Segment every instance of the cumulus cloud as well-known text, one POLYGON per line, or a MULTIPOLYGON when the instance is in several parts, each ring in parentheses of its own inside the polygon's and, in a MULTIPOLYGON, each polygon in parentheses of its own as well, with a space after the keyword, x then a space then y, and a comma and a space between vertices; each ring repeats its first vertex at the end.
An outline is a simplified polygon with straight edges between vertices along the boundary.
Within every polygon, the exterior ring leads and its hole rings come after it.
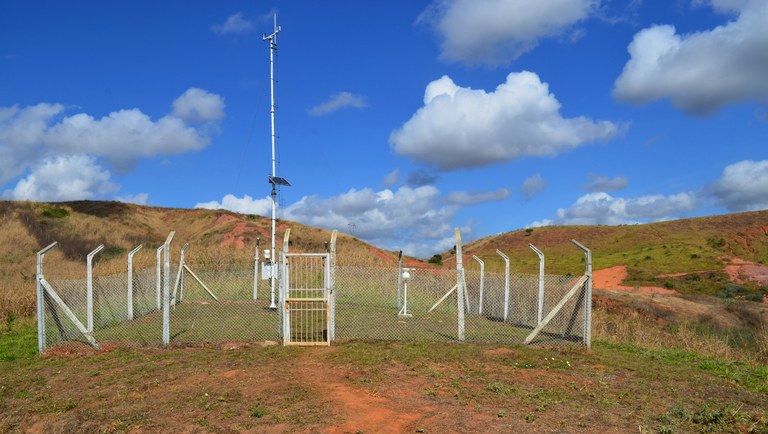
POLYGON ((540 174, 536 174, 532 176, 525 179, 522 185, 521 190, 522 193, 526 199, 526 200, 531 198, 543 190, 546 186, 546 181, 540 174))
POLYGON ((611 192, 625 189, 628 185, 628 178, 624 176, 617 176, 613 178, 608 178, 610 177, 594 174, 589 174, 588 179, 582 186, 583 189, 589 192, 611 192))
POLYGON ((225 105, 222 97, 218 95, 196 87, 192 87, 187 90, 173 102, 173 109, 172 114, 188 122, 206 122, 217 121, 223 118, 225 115, 224 109, 225 105))
POLYGON ((709 189, 708 193, 714 196, 730 211, 748 211, 768 209, 768 160, 757 161, 745 160, 726 166, 719 178, 709 189))
POLYGON ((768 102, 768 58, 765 54, 768 50, 768 2, 761 0, 738 1, 734 0, 714 0, 710 3, 717 9, 735 11, 738 15, 735 20, 710 30, 684 35, 678 34, 672 25, 656 25, 638 32, 628 47, 630 58, 615 83, 613 94, 618 99, 636 104, 642 104, 655 100, 668 98, 674 106, 694 115, 706 115, 714 112, 726 104, 744 101, 768 102))
POLYGON ((458 61, 470 64, 484 63, 494 65, 507 63, 534 48, 541 39, 560 36, 573 28, 574 24, 584 20, 599 7, 600 0, 540 0, 536 1, 518 0, 437 0, 420 16, 419 20, 430 24, 442 39, 441 48, 441 58, 451 61, 458 61))
MULTIPOLYGON (((404 186, 395 190, 385 189, 378 191, 368 188, 358 190, 354 189, 333 197, 323 198, 316 196, 306 196, 294 203, 280 210, 281 218, 300 222, 304 224, 329 229, 344 229, 354 226, 356 236, 364 240, 393 249, 403 249, 408 255, 423 256, 440 251, 444 238, 451 235, 451 221, 458 210, 458 206, 444 205, 439 190, 433 186, 425 186, 414 188, 404 186)), ((254 199, 246 195, 242 199, 229 194, 220 202, 216 201, 195 204, 197 208, 226 209, 242 213, 266 215, 271 211, 271 198, 254 199)))
POLYGON ((459 87, 448 75, 429 83, 425 90, 424 105, 402 127, 391 133, 390 142, 395 153, 447 170, 484 166, 524 156, 552 156, 592 141, 611 139, 622 134, 625 126, 606 121, 593 121, 586 117, 564 118, 560 113, 560 103, 534 72, 509 73, 506 80, 492 92, 459 87))
POLYGON ((684 216, 686 212, 694 209, 697 204, 697 198, 695 194, 690 192, 670 195, 650 195, 633 198, 624 198, 614 197, 604 192, 596 192, 582 196, 573 204, 567 208, 558 209, 555 218, 531 223, 532 227, 552 224, 561 225, 610 225, 643 223, 651 221, 661 221, 684 216))
POLYGON ((4 191, 3 196, 13 200, 53 201, 65 201, 90 199, 102 197, 117 190, 117 186, 110 181, 110 173, 99 166, 93 158, 86 156, 75 155, 71 156, 59 156, 45 160, 35 165, 31 172, 12 189, 4 191))
POLYGON ((128 172, 140 158, 188 152, 201 149, 210 143, 210 122, 224 117, 222 97, 200 89, 191 88, 174 102, 174 111, 167 116, 154 120, 136 108, 113 111, 100 119, 85 113, 67 114, 63 104, 45 103, 24 107, 0 107, 0 185, 30 170, 34 165, 43 161, 50 161, 58 156, 88 156, 107 161, 116 171, 128 172), (198 121, 208 121, 204 126, 190 125, 187 120, 194 118, 198 121))
POLYGON ((499 190, 488 192, 466 192, 460 191, 449 193, 444 202, 449 205, 460 205, 464 206, 477 204, 487 202, 499 201, 507 198, 511 193, 509 189, 503 188, 497 189, 499 190))
POLYGON ((227 194, 223 198, 221 202, 213 201, 195 204, 195 208, 212 209, 224 209, 243 214, 251 214, 264 216, 271 215, 272 205, 272 200, 269 196, 259 199, 255 199, 248 195, 239 198, 231 194, 227 194))
POLYGON ((345 108, 353 108, 360 109, 367 106, 366 98, 364 96, 345 91, 333 95, 326 101, 310 109, 309 114, 313 116, 320 116, 327 115, 345 108))
POLYGON ((246 33, 254 30, 254 24, 251 22, 245 19, 242 12, 238 12, 228 17, 223 23, 211 25, 211 29, 216 33, 221 34, 237 34, 246 33))
POLYGON ((149 200, 149 193, 139 193, 134 195, 129 194, 125 195, 119 195, 114 197, 115 200, 121 202, 126 203, 130 203, 140 205, 147 205, 149 200))

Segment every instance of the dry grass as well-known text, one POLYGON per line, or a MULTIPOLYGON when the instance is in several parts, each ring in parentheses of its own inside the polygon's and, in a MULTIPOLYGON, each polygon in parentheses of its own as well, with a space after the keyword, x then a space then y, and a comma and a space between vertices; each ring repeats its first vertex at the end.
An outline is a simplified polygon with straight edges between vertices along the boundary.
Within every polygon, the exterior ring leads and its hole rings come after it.
POLYGON ((736 360, 754 364, 763 364, 768 362, 768 326, 765 322, 751 333, 754 338, 754 346, 742 346, 730 344, 727 336, 723 334, 707 333, 696 323, 684 323, 664 325, 647 318, 619 313, 612 313, 602 309, 594 309, 592 325, 594 338, 616 343, 627 343, 650 349, 678 349, 726 360, 736 360))

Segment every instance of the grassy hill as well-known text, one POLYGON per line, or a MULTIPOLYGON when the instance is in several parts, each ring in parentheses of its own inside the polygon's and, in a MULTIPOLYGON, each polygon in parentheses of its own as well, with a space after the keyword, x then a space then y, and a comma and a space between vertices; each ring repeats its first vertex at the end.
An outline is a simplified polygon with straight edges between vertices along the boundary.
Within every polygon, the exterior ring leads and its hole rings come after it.
MULTIPOLYGON (((135 267, 150 266, 155 262, 154 249, 162 244, 170 231, 176 231, 173 246, 173 254, 176 259, 180 248, 187 241, 190 245, 187 256, 189 262, 202 261, 252 262, 258 238, 262 249, 269 248, 272 220, 258 216, 239 214, 220 210, 155 208, 114 202, 85 201, 54 203, 16 202, 0 201, 0 318, 29 316, 35 313, 34 287, 35 253, 55 240, 60 244, 46 256, 46 269, 51 270, 61 277, 84 278, 86 255, 101 243, 106 247, 97 257, 98 266, 103 270, 125 271, 127 252, 143 242, 145 249, 134 257, 135 267)), ((397 253, 380 250, 346 234, 338 234, 337 243, 340 264, 370 265, 397 262, 397 253)), ((297 252, 324 252, 331 235, 330 231, 310 227, 294 222, 279 221, 277 228, 278 247, 281 246, 284 233, 287 228, 291 228, 290 249, 297 252)))
MULTIPOLYGON (((584 269, 584 255, 570 242, 573 238, 591 249, 593 256, 593 269, 601 269, 621 265, 627 266, 628 276, 624 284, 630 286, 658 286, 670 288, 689 294, 734 295, 733 290, 740 291, 738 295, 759 297, 767 290, 759 282, 746 280, 740 283, 741 289, 730 286, 724 267, 739 259, 759 264, 768 263, 768 211, 705 217, 639 225, 605 226, 557 226, 523 229, 488 237, 464 245, 465 262, 470 255, 476 255, 485 261, 487 269, 501 270, 504 262, 495 250, 500 250, 509 256, 512 272, 538 273, 538 257, 527 247, 530 242, 546 254, 546 269, 549 274, 582 273, 584 269), (658 277, 662 275, 692 273, 684 276, 658 277), (727 287, 732 294, 724 293, 727 287)), ((442 253, 443 263, 455 264, 455 253, 450 251, 442 253)))
MULTIPOLYGON (((547 273, 582 273, 584 255, 569 242, 573 238, 593 249, 595 270, 625 264, 630 271, 626 285, 672 285, 687 295, 594 290, 593 349, 506 347, 488 344, 413 342, 339 342, 328 348, 291 348, 254 342, 197 348, 122 348, 97 352, 77 346, 57 348, 42 358, 37 355, 34 296, 34 252, 56 239, 61 245, 46 257, 46 270, 61 276, 84 277, 86 254, 103 242, 97 267, 124 271, 126 252, 143 242, 146 250, 134 257, 137 265, 154 265, 154 250, 175 229, 174 258, 183 242, 189 242, 188 259, 193 261, 252 261, 257 237, 267 247, 270 220, 223 211, 154 208, 111 202, 72 202, 64 203, 0 202, 0 322, 0 407, 0 432, 152 432, 156 431, 375 432, 385 425, 399 432, 597 432, 768 432, 768 305, 732 298, 725 299, 696 294, 717 292, 732 281, 721 269, 736 259, 758 263, 768 261, 768 211, 643 225, 611 227, 549 227, 515 231, 465 244, 466 262, 473 253, 484 259, 490 271, 503 267, 496 248, 510 255, 513 271, 535 273, 539 259, 527 248, 530 241, 547 254, 547 273), (699 272, 678 278, 658 275, 699 272)), ((394 265, 397 253, 380 250, 340 233, 338 247, 340 264, 394 265)), ((290 226, 292 251, 323 251, 331 233, 292 222, 279 222, 278 237, 290 226)), ((756 295, 765 289, 754 282, 741 285, 756 295)), ((443 267, 450 267, 456 257, 445 251, 443 267)))

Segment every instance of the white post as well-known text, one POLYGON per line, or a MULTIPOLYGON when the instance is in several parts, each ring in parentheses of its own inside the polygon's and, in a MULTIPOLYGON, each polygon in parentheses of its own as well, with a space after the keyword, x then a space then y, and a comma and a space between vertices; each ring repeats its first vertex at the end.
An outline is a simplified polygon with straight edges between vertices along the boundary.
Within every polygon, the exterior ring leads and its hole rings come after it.
POLYGON ((164 248, 164 245, 162 245, 157 248, 156 253, 156 306, 157 310, 161 310, 161 293, 162 289, 161 280, 161 271, 162 263, 161 254, 164 248))
POLYGON ((89 333, 93 333, 94 327, 93 303, 92 262, 93 257, 105 247, 102 243, 95 249, 87 255, 87 326, 87 330, 89 333))
POLYGON ((497 249, 496 252, 504 259, 505 263, 505 282, 504 305, 504 311, 503 320, 506 321, 508 320, 509 309, 510 289, 510 275, 509 277, 510 269, 510 265, 508 256, 504 254, 504 253, 497 249))
POLYGON ((397 295, 397 306, 399 310, 402 306, 402 302, 401 300, 402 294, 402 275, 403 271, 402 266, 402 250, 399 251, 398 260, 397 295))
POLYGON ((40 279, 44 279, 43 268, 43 260, 45 253, 58 244, 55 241, 37 253, 36 268, 36 289, 37 305, 38 339, 38 349, 41 354, 45 349, 46 344, 45 337, 45 321, 44 298, 44 289, 40 279))
POLYGON ((258 273, 260 246, 260 238, 257 238, 255 255, 254 258, 254 272, 253 295, 253 301, 257 301, 258 285, 259 278, 258 273))
POLYGON ((541 323, 543 318, 544 289, 544 276, 545 258, 543 252, 537 248, 532 244, 529 243, 529 247, 538 255, 540 260, 539 269, 539 282, 537 302, 537 325, 541 323))
POLYGON ((591 348, 591 322, 592 300, 592 258, 590 249, 587 248, 575 240, 571 242, 584 252, 586 261, 585 277, 587 277, 586 284, 586 290, 584 296, 584 313, 585 317, 583 335, 583 341, 587 348, 591 348))
POLYGON ((335 340, 335 321, 336 305, 335 301, 336 291, 336 241, 338 233, 338 230, 332 230, 331 239, 329 249, 329 288, 330 292, 329 296, 330 308, 330 316, 331 314, 329 329, 329 338, 331 341, 335 340))
POLYGON ((463 341, 465 340, 465 318, 464 311, 465 307, 464 298, 464 272, 462 260, 462 252, 461 237, 459 229, 455 227, 456 251, 457 283, 457 300, 458 322, 458 340, 463 341))
POLYGON ((141 244, 128 253, 128 270, 127 305, 127 312, 129 321, 134 319, 133 304, 133 257, 138 251, 142 249, 143 244, 141 244))
POLYGON ((171 230, 163 246, 164 256, 163 296, 162 305, 163 314, 162 337, 163 345, 167 346, 170 342, 170 312, 169 308, 170 302, 170 248, 171 242, 176 232, 171 230))
POLYGON ((484 292, 484 262, 477 256, 473 254, 473 258, 480 264, 480 282, 479 293, 478 314, 482 315, 483 308, 484 292))
POLYGON ((402 306, 399 312, 398 311, 398 316, 405 317, 411 317, 412 315, 408 310, 407 302, 408 298, 407 286, 408 282, 412 276, 410 272, 416 270, 412 268, 404 268, 400 277, 403 286, 402 301, 402 306))

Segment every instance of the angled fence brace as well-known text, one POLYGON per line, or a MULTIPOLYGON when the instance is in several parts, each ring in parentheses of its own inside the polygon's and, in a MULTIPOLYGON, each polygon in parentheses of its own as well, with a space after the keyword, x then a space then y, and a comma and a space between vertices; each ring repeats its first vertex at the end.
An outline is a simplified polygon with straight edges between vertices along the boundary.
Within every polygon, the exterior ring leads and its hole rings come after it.
POLYGON ((579 290, 581 290, 584 284, 589 278, 585 275, 580 278, 576 283, 549 313, 543 320, 528 336, 524 341, 524 344, 529 344, 538 334, 557 314, 573 296, 577 294, 579 290))
POLYGON ((204 289, 214 300, 219 301, 218 297, 213 293, 197 275, 185 264, 183 264, 183 267, 204 289))
POLYGON ((480 277, 479 290, 478 313, 480 315, 482 315, 484 300, 483 301, 484 295, 484 262, 477 256, 473 254, 473 259, 480 264, 480 277))
POLYGON ((161 283, 162 275, 161 271, 162 267, 162 260, 161 255, 164 249, 164 245, 162 245, 157 248, 156 253, 156 309, 159 310, 162 308, 161 301, 162 285, 161 283))
POLYGON ((183 302, 183 271, 186 267, 185 266, 185 252, 188 246, 188 243, 185 243, 182 247, 180 253, 179 265, 173 289, 171 300, 171 305, 175 307, 177 302, 183 302), (177 299, 177 294, 179 295, 178 300, 177 299))
POLYGON ((88 342, 94 349, 98 350, 99 346, 95 339, 94 339, 92 331, 88 331, 86 327, 79 320, 59 296, 50 284, 42 277, 39 282, 47 293, 77 328, 85 337, 88 342))
POLYGON ((87 255, 87 329, 89 333, 93 333, 94 326, 93 285, 92 261, 94 256, 104 248, 103 243, 87 255))
POLYGON ((143 244, 141 244, 128 253, 128 269, 127 300, 127 310, 128 320, 134 320, 133 303, 133 257, 136 253, 142 249, 143 244))
POLYGON ((543 253, 531 243, 529 243, 529 247, 538 255, 540 261, 539 266, 539 275, 537 303, 537 325, 541 323, 543 318, 544 289, 544 284, 545 280, 544 276, 545 262, 545 258, 543 253))
MULTIPOLYGON (((38 343, 38 349, 41 354, 45 349, 46 344, 45 337, 45 309, 44 305, 45 299, 45 293, 41 281, 44 277, 43 272, 43 258, 46 253, 58 244, 55 240, 54 242, 49 245, 38 252, 36 258, 36 287, 37 309, 38 343)), ((60 326, 60 332, 64 331, 60 326)))
POLYGON ((496 253, 498 254, 504 259, 505 263, 505 279, 504 302, 504 309, 503 320, 506 322, 508 319, 509 311, 510 289, 510 268, 509 257, 499 250, 497 248, 496 253))
POLYGON ((166 239, 163 248, 164 256, 163 263, 164 261, 163 286, 162 315, 163 320, 162 329, 162 341, 165 346, 169 345, 170 341, 170 248, 172 240, 175 234, 175 231, 171 231, 166 239))
POLYGON ((585 271, 585 275, 587 278, 585 295, 584 296, 584 313, 585 317, 583 335, 583 342, 587 348, 591 348, 592 298, 592 286, 593 282, 592 275, 592 259, 591 250, 581 244, 575 240, 571 242, 577 247, 584 252, 586 262, 585 271))
POLYGON ((462 242, 459 228, 455 228, 454 232, 456 241, 456 258, 457 280, 457 304, 458 326, 458 341, 465 341, 465 307, 464 297, 466 289, 464 278, 464 272, 462 258, 462 242))

